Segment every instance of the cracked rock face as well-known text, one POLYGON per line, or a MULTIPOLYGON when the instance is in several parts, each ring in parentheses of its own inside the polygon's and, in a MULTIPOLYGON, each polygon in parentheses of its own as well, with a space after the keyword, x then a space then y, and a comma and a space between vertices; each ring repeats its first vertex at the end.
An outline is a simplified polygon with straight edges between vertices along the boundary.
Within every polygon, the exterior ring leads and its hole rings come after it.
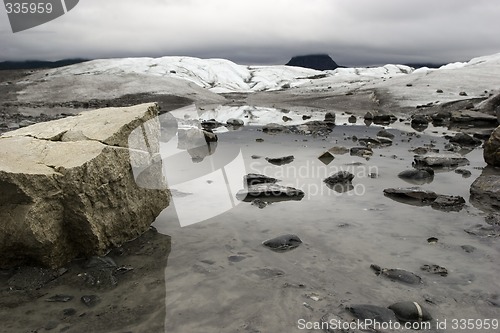
MULTIPOLYGON (((484 158, 487 163, 492 166, 499 167, 500 165, 500 126, 495 129, 495 130, 491 135, 489 139, 484 146, 484 158)), ((499 114, 500 116, 500 111, 499 114)))
POLYGON ((84 112, 77 116, 34 125, 7 133, 0 137, 0 261, 0 266, 34 263, 54 267, 61 266, 78 255, 102 255, 113 247, 135 238, 147 230, 156 217, 169 204, 170 194, 161 180, 161 159, 159 155, 159 123, 157 119, 158 107, 153 103, 124 108, 110 108, 84 112))

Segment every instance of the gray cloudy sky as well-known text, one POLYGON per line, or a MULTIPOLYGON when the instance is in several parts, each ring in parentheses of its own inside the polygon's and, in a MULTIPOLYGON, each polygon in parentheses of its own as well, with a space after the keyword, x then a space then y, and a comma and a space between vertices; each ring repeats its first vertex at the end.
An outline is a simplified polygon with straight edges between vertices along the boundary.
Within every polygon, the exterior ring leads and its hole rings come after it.
POLYGON ((500 52, 500 1, 496 0, 81 0, 74 9, 58 19, 32 29, 12 34, 5 8, 0 8, 0 61, 35 59, 54 60, 79 57, 97 58, 140 56, 186 55, 207 58, 226 58, 241 64, 284 64, 293 54, 328 53, 340 65, 363 65, 418 62, 449 62, 467 60, 473 57, 500 52))

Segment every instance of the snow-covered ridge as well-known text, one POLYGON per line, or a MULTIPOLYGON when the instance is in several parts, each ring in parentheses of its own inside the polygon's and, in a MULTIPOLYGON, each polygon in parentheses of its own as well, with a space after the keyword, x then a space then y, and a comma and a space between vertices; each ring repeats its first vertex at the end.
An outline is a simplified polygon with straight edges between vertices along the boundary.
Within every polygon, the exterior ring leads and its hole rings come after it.
POLYGON ((215 94, 233 92, 290 91, 296 94, 338 94, 354 93, 362 90, 383 89, 391 94, 396 102, 401 106, 413 106, 431 103, 437 103, 466 98, 488 96, 493 90, 500 90, 500 53, 476 58, 464 63, 452 63, 437 69, 423 68, 415 69, 402 65, 388 65, 370 68, 341 68, 331 71, 320 71, 297 67, 283 66, 251 66, 239 65, 224 59, 203 59, 188 57, 102 59, 49 70, 32 79, 51 91, 53 85, 59 89, 57 97, 79 93, 81 98, 97 98, 109 91, 101 89, 114 89, 113 94, 148 92, 162 94, 167 93, 194 98, 200 97, 215 100, 221 97, 215 94), (94 88, 88 86, 89 82, 93 83, 94 88), (64 90, 67 84, 71 85, 64 90))
POLYGON ((224 59, 203 59, 188 57, 162 57, 160 58, 131 58, 95 60, 49 71, 49 76, 55 77, 69 75, 119 75, 135 74, 148 76, 177 78, 192 82, 215 93, 234 92, 247 92, 286 89, 309 84, 315 80, 322 79, 327 82, 329 78, 335 80, 340 79, 348 81, 375 78, 384 78, 412 73, 413 69, 407 66, 399 65, 390 65, 374 68, 341 68, 331 71, 319 71, 310 69, 280 65, 276 66, 249 66, 239 65, 224 59))

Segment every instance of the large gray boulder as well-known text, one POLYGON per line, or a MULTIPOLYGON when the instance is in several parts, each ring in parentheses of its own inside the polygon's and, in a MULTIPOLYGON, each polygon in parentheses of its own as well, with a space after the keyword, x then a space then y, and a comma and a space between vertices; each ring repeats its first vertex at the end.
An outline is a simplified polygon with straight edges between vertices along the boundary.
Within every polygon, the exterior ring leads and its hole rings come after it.
POLYGON ((110 248, 135 238, 147 230, 156 217, 169 204, 170 194, 161 180, 161 160, 159 156, 159 135, 158 108, 156 104, 143 104, 125 108, 111 108, 88 111, 76 116, 31 126, 7 133, 0 137, 0 231, 0 266, 18 265, 25 262, 54 267, 63 265, 77 255, 104 255, 110 248))
POLYGON ((500 126, 495 129, 495 130, 491 135, 487 142, 485 143, 483 152, 484 156, 485 162, 492 166, 500 167, 500 126))

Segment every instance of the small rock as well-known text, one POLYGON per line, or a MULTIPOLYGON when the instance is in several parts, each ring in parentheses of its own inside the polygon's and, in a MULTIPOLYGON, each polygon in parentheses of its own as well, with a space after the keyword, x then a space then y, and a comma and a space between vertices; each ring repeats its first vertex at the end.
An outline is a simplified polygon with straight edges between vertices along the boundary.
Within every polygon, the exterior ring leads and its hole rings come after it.
POLYGON ((274 123, 270 123, 270 124, 265 125, 262 129, 263 132, 271 134, 281 133, 283 132, 287 132, 289 131, 287 127, 279 124, 274 123))
POLYGON ((456 169, 454 172, 458 174, 462 175, 463 178, 468 178, 472 175, 470 171, 465 169, 456 169))
POLYGON ((350 150, 348 148, 339 146, 335 146, 331 148, 327 151, 333 154, 339 155, 343 155, 344 154, 349 153, 350 150))
POLYGON ((387 307, 394 312, 398 320, 405 322, 426 322, 432 320, 432 317, 428 311, 423 306, 416 302, 399 302, 387 307))
POLYGON ((460 93, 459 91, 459 96, 467 96, 467 93, 463 91, 461 91, 460 93))
POLYGON ((457 145, 464 146, 471 146, 473 147, 478 146, 482 144, 482 140, 473 137, 465 133, 458 133, 448 141, 452 143, 459 144, 457 145))
POLYGON ((327 122, 335 122, 336 118, 336 114, 333 112, 327 112, 325 115, 324 121, 327 122))
POLYGON ((443 90, 442 89, 438 89, 437 88, 436 93, 443 93, 443 90))
POLYGON ((352 115, 348 118, 348 122, 351 123, 356 123, 357 119, 356 116, 352 115))
POLYGON ((258 207, 260 209, 261 209, 265 208, 268 204, 264 201, 260 199, 254 199, 251 203, 251 205, 258 207))
POLYGON ((264 141, 264 139, 260 138, 257 138, 255 141, 259 143, 265 142, 264 141))
POLYGON ((272 158, 266 157, 266 161, 267 161, 272 164, 280 166, 283 165, 293 162, 294 158, 293 154, 288 156, 280 157, 276 158, 272 158))
POLYGON ((463 207, 465 204, 465 200, 464 198, 460 196, 438 195, 438 197, 432 202, 431 207, 435 209, 446 211, 460 211, 463 207))
POLYGON ((231 126, 238 127, 242 126, 244 125, 244 121, 240 119, 235 118, 231 118, 227 120, 226 124, 231 126))
POLYGON ((312 118, 312 116, 308 115, 303 115, 302 118, 303 120, 307 120, 312 118))
POLYGON ((375 124, 382 125, 387 125, 397 120, 397 119, 394 115, 390 114, 378 114, 373 117, 373 121, 375 124))
POLYGON ((287 116, 283 116, 282 119, 285 123, 286 122, 293 120, 293 119, 287 116))
POLYGON ((423 202, 433 202, 439 196, 435 192, 424 190, 417 187, 411 188, 392 188, 384 189, 384 194, 391 197, 399 197, 407 199, 415 200, 423 202))
POLYGON ((367 120, 373 120, 373 114, 371 112, 367 112, 364 116, 364 119, 367 120))
POLYGON ((100 304, 101 300, 99 296, 95 295, 86 295, 81 297, 81 302, 90 308, 96 306, 99 302, 100 304))
POLYGON ((438 242, 438 238, 434 237, 431 237, 427 239, 427 242, 430 244, 436 244, 438 242))
POLYGON ((379 137, 383 137, 391 139, 394 139, 395 135, 391 133, 384 129, 377 132, 377 136, 379 137))
POLYGON ((415 155, 414 160, 416 165, 420 165, 432 167, 447 167, 460 166, 469 164, 469 161, 460 154, 451 154, 453 153, 443 154, 432 153, 427 155, 421 156, 423 155, 415 155))
POLYGON ((354 147, 350 149, 350 155, 352 156, 356 156, 365 158, 370 157, 373 155, 373 151, 371 148, 367 147, 354 147))
POLYGON ((304 191, 290 187, 281 186, 276 184, 258 184, 256 185, 248 186, 248 188, 241 190, 237 192, 236 196, 239 200, 246 201, 252 201, 257 198, 264 199, 268 201, 301 200, 304 196, 304 191))
POLYGON ((425 264, 425 265, 420 266, 421 270, 431 273, 436 274, 443 276, 447 276, 448 274, 448 270, 444 267, 437 265, 432 264, 432 265, 425 264))
POLYGON ((260 184, 265 184, 274 183, 278 182, 278 179, 270 177, 260 174, 251 173, 246 175, 245 175, 243 179, 244 184, 248 185, 248 186, 260 184))
POLYGON ((246 257, 238 255, 231 255, 233 256, 229 256, 228 259, 231 262, 239 262, 245 259, 246 259, 246 257))
POLYGON ((334 185, 340 183, 351 183, 355 176, 351 173, 346 171, 341 171, 325 179, 324 180, 325 183, 330 185, 334 185))
POLYGON ((414 125, 426 125, 429 123, 429 119, 424 115, 413 115, 411 120, 411 124, 414 125))
POLYGON ((421 185, 423 184, 432 182, 434 178, 434 170, 428 167, 423 168, 419 169, 407 170, 403 171, 398 174, 398 177, 410 183, 415 184, 421 185))
POLYGON ((280 236, 267 240, 262 243, 265 246, 276 252, 283 252, 291 250, 297 248, 302 242, 300 238, 296 235, 292 234, 288 234, 280 236))

